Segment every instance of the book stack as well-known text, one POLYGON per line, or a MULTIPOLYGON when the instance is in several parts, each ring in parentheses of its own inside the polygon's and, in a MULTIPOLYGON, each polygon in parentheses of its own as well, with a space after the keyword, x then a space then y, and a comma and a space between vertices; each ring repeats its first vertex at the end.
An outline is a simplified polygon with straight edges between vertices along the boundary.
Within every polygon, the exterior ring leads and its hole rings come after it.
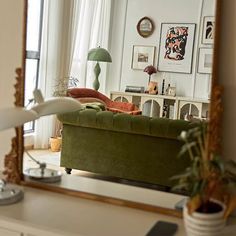
POLYGON ((126 86, 125 92, 141 93, 144 93, 145 89, 144 87, 140 86, 126 86))

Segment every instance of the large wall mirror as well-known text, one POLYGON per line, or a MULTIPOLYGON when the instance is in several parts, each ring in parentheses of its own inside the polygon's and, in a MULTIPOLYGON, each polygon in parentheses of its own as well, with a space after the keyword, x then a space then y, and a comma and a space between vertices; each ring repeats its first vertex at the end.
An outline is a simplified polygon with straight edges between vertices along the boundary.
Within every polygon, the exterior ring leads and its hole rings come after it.
MULTIPOLYGON (((106 4, 101 1, 94 1, 93 8, 90 0, 43 0, 34 1, 30 0, 26 6, 28 13, 27 20, 28 24, 25 60, 26 73, 22 75, 23 79, 20 83, 21 88, 25 86, 24 94, 21 94, 21 99, 25 97, 25 105, 32 96, 32 92, 36 85, 41 90, 46 98, 51 97, 56 84, 68 76, 78 78, 78 87, 85 87, 90 85, 92 73, 92 68, 87 61, 87 53, 91 46, 96 46, 97 41, 104 44, 112 56, 113 61, 110 65, 102 66, 101 83, 101 92, 109 96, 112 91, 124 92, 126 86, 147 86, 147 76, 137 62, 137 69, 131 66, 134 54, 134 49, 140 50, 142 54, 153 57, 153 66, 159 68, 153 79, 159 84, 159 95, 163 79, 175 89, 176 96, 200 102, 205 114, 210 113, 210 107, 214 107, 218 95, 215 69, 217 61, 214 37, 217 27, 219 8, 218 0, 180 0, 176 2, 169 0, 142 0, 138 1, 132 0, 110 0, 106 4), (155 26, 154 32, 147 38, 140 37, 136 29, 138 21, 145 16, 151 18, 155 26), (162 59, 162 49, 169 50, 162 38, 166 37, 168 31, 169 33, 174 63, 165 63, 162 59), (188 33, 183 37, 185 46, 180 50, 185 51, 187 62, 182 65, 183 60, 178 56, 174 48, 178 46, 176 40, 188 28, 188 33), (91 36, 87 31, 97 33, 97 38, 88 44, 91 36), (148 54, 147 46, 155 48, 153 55, 148 54), (107 35, 106 42, 102 41, 103 35, 107 35), (90 19, 90 23, 83 21, 86 17, 90 19), (109 10, 109 15, 100 16, 109 10), (92 19, 90 14, 98 14, 92 19), (95 29, 101 29, 100 34, 95 29), (104 22, 110 22, 106 26, 104 22), (80 67, 83 63, 86 67, 80 67)), ((172 193, 165 188, 160 188, 140 183, 133 183, 126 180, 107 181, 107 178, 73 170, 71 175, 67 175, 64 168, 60 167, 60 152, 49 153, 47 149, 48 140, 56 128, 54 117, 40 119, 35 123, 24 125, 24 146, 28 149, 34 146, 34 150, 28 150, 39 161, 46 162, 48 167, 63 172, 62 181, 55 183, 43 183, 22 177, 24 170, 35 166, 34 162, 29 159, 26 154, 22 155, 23 143, 22 133, 18 132, 18 138, 20 151, 18 157, 18 163, 21 167, 16 170, 21 169, 22 184, 96 200, 161 212, 178 216, 182 215, 174 207, 175 203, 182 199, 183 195, 172 193), (44 137, 44 142, 40 139, 44 137)), ((216 141, 212 141, 208 144, 217 148, 217 128, 211 135, 216 141)), ((210 118, 211 124, 218 122, 217 113, 211 113, 210 118)), ((147 151, 147 155, 155 150, 147 151)))

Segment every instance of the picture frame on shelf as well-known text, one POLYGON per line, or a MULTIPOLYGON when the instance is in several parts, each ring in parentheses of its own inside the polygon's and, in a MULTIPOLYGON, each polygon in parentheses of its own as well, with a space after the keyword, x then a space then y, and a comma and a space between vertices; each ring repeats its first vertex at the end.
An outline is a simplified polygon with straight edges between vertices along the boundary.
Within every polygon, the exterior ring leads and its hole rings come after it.
POLYGON ((135 70, 144 70, 146 66, 150 65, 154 65, 155 51, 156 46, 148 46, 138 45, 134 45, 133 48, 132 57, 132 61, 131 68, 135 70))
POLYGON ((203 19, 203 25, 202 40, 202 44, 212 44, 214 43, 214 39, 215 23, 215 17, 211 16, 205 16, 203 19))
POLYGON ((148 17, 144 17, 140 19, 137 25, 137 30, 140 36, 144 37, 145 38, 149 37, 153 32, 154 30, 154 24, 152 20, 148 17))
POLYGON ((162 23, 161 28, 160 40, 159 45, 159 50, 158 69, 159 71, 172 72, 181 73, 185 73, 190 74, 192 71, 192 67, 193 49, 194 45, 195 33, 196 24, 190 23, 162 23))
POLYGON ((176 95, 176 87, 170 86, 172 87, 168 87, 166 95, 168 96, 172 96, 175 97, 176 95))
POLYGON ((150 81, 148 85, 148 91, 146 91, 150 94, 151 94, 155 95, 158 94, 158 83, 155 81, 150 81))
POLYGON ((210 74, 212 73, 213 57, 213 49, 211 48, 200 48, 199 50, 198 67, 198 73, 206 74, 210 74))

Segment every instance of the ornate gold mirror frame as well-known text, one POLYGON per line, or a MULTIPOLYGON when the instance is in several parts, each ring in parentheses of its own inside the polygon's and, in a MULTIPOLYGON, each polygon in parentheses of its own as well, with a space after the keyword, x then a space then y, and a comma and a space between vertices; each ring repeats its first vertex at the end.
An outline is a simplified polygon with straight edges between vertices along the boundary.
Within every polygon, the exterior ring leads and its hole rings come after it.
MULTIPOLYGON (((5 169, 4 171, 5 179, 9 182, 42 189, 79 197, 87 199, 100 201, 117 205, 130 207, 174 216, 181 217, 182 213, 173 209, 169 209, 162 207, 156 206, 124 200, 88 193, 65 189, 55 186, 32 182, 25 182, 22 174, 23 164, 23 154, 24 150, 23 133, 23 127, 15 128, 16 136, 12 140, 12 148, 9 154, 6 155, 5 160, 5 169)), ((221 125, 222 107, 221 98, 223 90, 221 86, 218 83, 218 75, 217 71, 218 65, 218 58, 219 58, 217 49, 219 44, 220 18, 220 6, 221 0, 218 0, 216 7, 216 21, 215 35, 219 36, 215 38, 214 47, 213 69, 212 74, 212 89, 211 96, 210 115, 208 147, 209 152, 220 153, 221 151, 221 125)), ((25 71, 26 37, 27 4, 27 0, 24 0, 24 18, 23 39, 22 68, 16 69, 15 102, 15 106, 24 106, 24 79, 25 71)))

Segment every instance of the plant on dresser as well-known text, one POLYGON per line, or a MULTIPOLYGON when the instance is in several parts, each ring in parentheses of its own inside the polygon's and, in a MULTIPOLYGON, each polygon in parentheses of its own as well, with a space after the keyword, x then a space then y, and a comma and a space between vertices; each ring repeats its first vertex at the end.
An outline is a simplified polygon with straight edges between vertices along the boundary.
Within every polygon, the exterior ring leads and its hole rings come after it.
POLYGON ((178 179, 178 184, 174 189, 185 189, 190 195, 187 203, 184 207, 184 221, 186 229, 188 235, 219 235, 225 224, 226 219, 236 206, 235 175, 234 173, 236 164, 233 161, 225 163, 222 158, 214 154, 208 153, 207 144, 206 125, 204 122, 202 126, 191 129, 188 131, 182 131, 180 138, 185 144, 183 145, 179 154, 181 156, 187 152, 191 160, 191 164, 182 175, 174 176, 172 179, 178 179))

